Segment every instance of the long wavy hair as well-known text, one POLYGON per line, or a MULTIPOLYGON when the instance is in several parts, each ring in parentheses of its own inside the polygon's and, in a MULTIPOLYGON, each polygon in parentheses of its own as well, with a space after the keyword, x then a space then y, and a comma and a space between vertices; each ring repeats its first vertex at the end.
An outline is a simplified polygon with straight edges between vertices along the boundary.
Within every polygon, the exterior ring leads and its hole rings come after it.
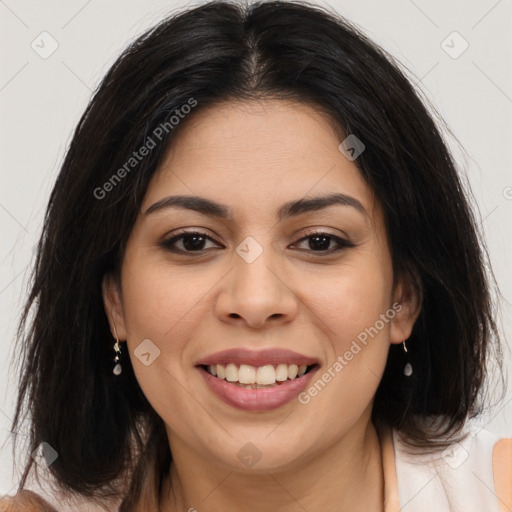
POLYGON ((488 258, 465 186, 433 115, 395 60, 347 21, 328 9, 297 1, 241 3, 212 1, 170 16, 135 40, 118 58, 99 85, 76 128, 50 198, 18 336, 20 385, 12 431, 14 435, 27 414, 30 418, 30 449, 25 455, 21 490, 34 463, 29 452, 44 441, 60 454, 49 470, 62 489, 98 501, 120 499, 122 512, 154 507, 163 474, 172 460, 164 425, 141 391, 128 358, 122 361, 124 371, 118 378, 112 375, 113 343, 102 299, 101 281, 106 274, 118 275, 127 241, 149 183, 170 141, 195 113, 218 102, 271 98, 304 102, 327 114, 344 135, 353 134, 365 143, 365 150, 354 162, 383 207, 395 276, 408 276, 422 295, 422 308, 407 346, 414 373, 409 379, 403 376, 404 356, 400 346, 391 345, 387 365, 374 400, 373 421, 396 429, 415 446, 434 446, 439 435, 459 433, 468 418, 477 415, 491 347, 499 354, 499 338, 486 262, 488 258), (193 98, 198 104, 174 129, 169 129, 144 159, 114 183, 111 179, 158 128, 193 98), (423 420, 432 416, 446 418, 439 424, 428 424, 423 420))

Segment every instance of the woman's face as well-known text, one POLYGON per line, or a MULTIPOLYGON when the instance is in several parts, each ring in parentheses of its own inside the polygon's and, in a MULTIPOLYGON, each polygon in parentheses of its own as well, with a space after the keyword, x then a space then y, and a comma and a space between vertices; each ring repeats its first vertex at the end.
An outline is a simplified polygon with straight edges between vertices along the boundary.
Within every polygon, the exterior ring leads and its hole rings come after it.
POLYGON ((120 339, 126 341, 135 374, 146 397, 165 422, 173 454, 183 453, 233 468, 250 468, 258 458, 256 469, 284 468, 319 454, 339 441, 361 434, 369 424, 372 401, 384 369, 390 343, 400 343, 409 336, 415 318, 414 295, 402 282, 393 288, 392 264, 381 208, 355 164, 338 149, 341 141, 329 121, 307 105, 274 100, 239 104, 227 103, 196 112, 175 138, 148 189, 128 243, 121 271, 121 292, 111 280, 105 295, 106 309, 115 322, 120 339), (257 390, 243 387, 236 381, 250 382, 257 378, 259 383, 277 381, 257 390), (338 201, 327 206, 310 201, 338 193, 338 201), (172 196, 185 196, 196 201, 171 205, 172 196), (309 369, 303 376, 290 379, 305 366, 309 369), (213 363, 214 377, 202 364, 213 363))

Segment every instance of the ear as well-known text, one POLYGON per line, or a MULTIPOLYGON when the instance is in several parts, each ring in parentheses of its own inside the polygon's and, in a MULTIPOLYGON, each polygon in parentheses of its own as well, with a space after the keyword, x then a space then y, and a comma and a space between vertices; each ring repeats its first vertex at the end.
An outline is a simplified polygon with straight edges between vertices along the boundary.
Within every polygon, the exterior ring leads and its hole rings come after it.
POLYGON ((111 332, 114 339, 116 339, 116 330, 120 341, 127 340, 127 332, 125 319, 122 304, 120 288, 115 278, 110 274, 104 276, 102 280, 102 294, 105 311, 109 322, 111 332))
POLYGON ((406 340, 410 337, 414 324, 418 317, 421 310, 422 301, 422 297, 420 280, 416 273, 412 274, 406 271, 398 280, 394 290, 393 299, 393 304, 397 305, 395 309, 396 313, 391 321, 390 342, 394 344, 399 344, 406 340))

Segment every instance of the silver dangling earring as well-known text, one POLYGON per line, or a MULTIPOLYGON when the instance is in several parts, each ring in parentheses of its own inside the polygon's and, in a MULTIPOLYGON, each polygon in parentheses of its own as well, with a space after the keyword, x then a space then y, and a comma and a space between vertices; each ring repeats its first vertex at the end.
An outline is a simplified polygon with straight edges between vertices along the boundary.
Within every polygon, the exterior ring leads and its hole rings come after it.
POLYGON ((121 353, 117 331, 115 325, 113 326, 116 337, 116 342, 114 345, 114 349, 116 353, 115 357, 114 358, 114 363, 116 363, 113 369, 113 374, 116 376, 120 375, 122 371, 122 367, 119 361, 120 361, 120 355, 121 353))
MULTIPOLYGON (((412 375, 413 371, 412 364, 411 366, 410 362, 407 362, 404 368, 403 372, 406 377, 410 377, 412 375)), ((405 343, 405 339, 403 342, 403 347, 406 354, 408 352, 405 343)))

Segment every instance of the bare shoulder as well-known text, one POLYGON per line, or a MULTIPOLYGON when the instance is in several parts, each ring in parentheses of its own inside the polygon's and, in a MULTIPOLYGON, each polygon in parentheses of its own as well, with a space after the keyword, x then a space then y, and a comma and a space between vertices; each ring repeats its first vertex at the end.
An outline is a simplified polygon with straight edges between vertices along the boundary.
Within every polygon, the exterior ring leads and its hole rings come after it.
POLYGON ((61 494, 46 494, 44 490, 41 494, 32 490, 26 489, 13 496, 0 496, 0 512, 81 512, 85 511, 90 512, 108 512, 117 511, 119 506, 118 500, 115 502, 105 502, 101 504, 97 501, 86 498, 61 494))
POLYGON ((510 511, 512 508, 512 438, 502 438, 494 445, 493 454, 493 473, 497 495, 500 503, 501 511, 510 511))
POLYGON ((0 497, 0 512, 59 512, 43 498, 33 491, 28 490, 24 490, 13 496, 6 496, 0 497))

